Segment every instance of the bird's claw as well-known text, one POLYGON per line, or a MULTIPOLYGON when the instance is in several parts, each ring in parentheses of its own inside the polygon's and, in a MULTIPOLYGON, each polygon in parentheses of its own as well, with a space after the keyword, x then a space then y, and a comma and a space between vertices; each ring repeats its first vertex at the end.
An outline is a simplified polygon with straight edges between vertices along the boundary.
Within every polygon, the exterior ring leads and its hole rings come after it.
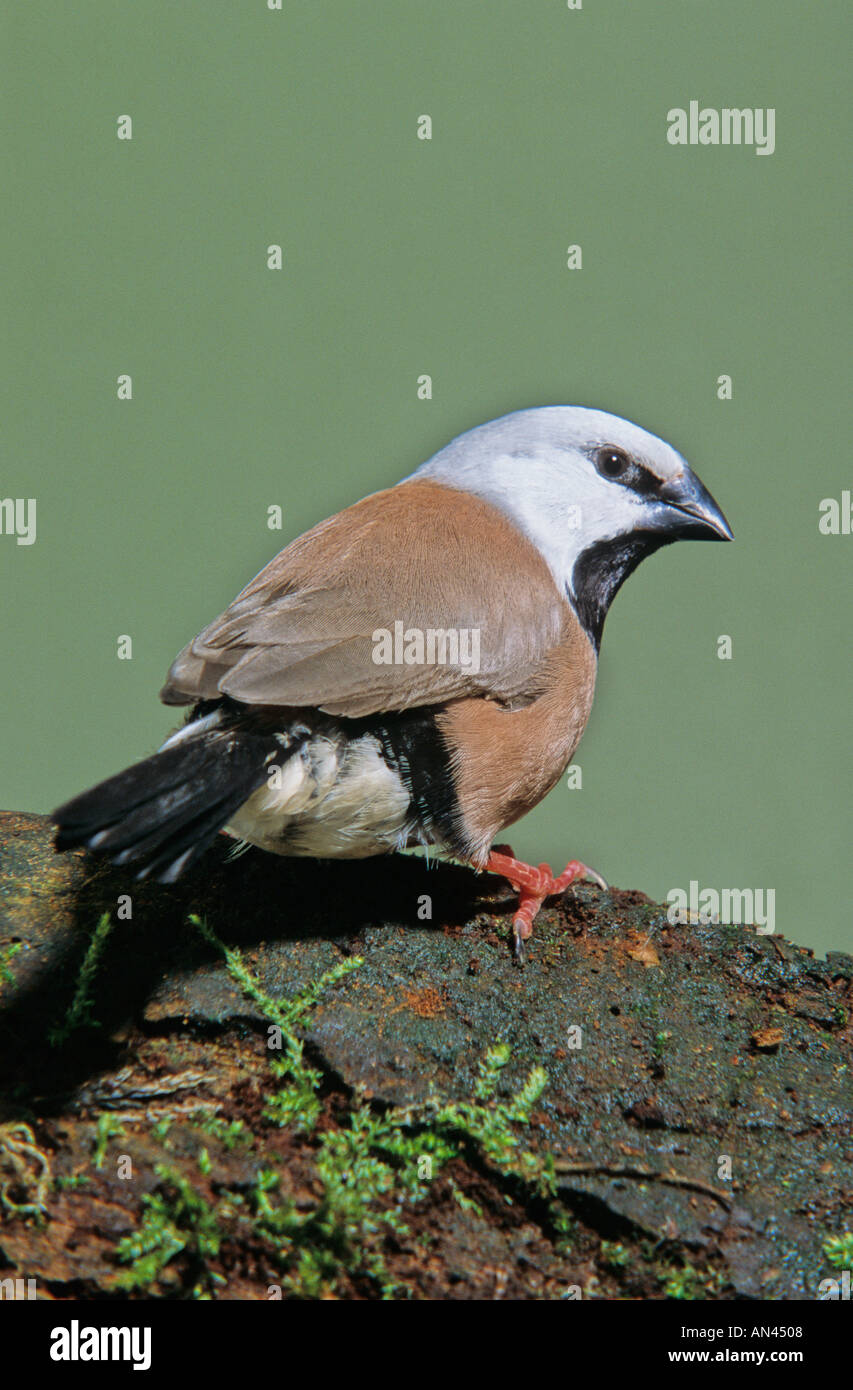
POLYGON ((497 846, 490 854, 487 867, 492 872, 500 874, 509 881, 519 894, 519 903, 513 922, 515 960, 523 965, 525 955, 523 943, 532 935, 535 916, 547 898, 561 894, 575 881, 588 878, 606 892, 608 885, 602 876, 579 861, 571 861, 559 876, 555 877, 549 865, 545 862, 535 867, 516 860, 506 853, 508 846, 497 846))

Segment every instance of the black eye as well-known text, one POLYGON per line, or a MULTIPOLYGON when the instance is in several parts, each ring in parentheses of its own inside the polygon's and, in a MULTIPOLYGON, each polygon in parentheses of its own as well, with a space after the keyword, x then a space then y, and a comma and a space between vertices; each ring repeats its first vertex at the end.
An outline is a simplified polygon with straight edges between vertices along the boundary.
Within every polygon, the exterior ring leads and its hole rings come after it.
POLYGON ((617 479, 628 472, 630 465, 629 457, 621 450, 608 445, 597 451, 595 458, 596 468, 601 475, 611 479, 617 479))

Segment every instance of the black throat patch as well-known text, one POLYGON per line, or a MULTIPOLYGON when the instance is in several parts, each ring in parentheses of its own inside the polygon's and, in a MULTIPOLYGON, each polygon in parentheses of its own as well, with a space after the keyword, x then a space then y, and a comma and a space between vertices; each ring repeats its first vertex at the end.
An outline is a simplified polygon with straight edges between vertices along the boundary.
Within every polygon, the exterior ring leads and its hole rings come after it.
POLYGON ((569 596, 573 599, 579 620, 598 652, 605 619, 612 600, 627 577, 635 570, 642 560, 676 538, 663 532, 647 531, 598 541, 582 552, 575 563, 572 574, 572 591, 569 596))

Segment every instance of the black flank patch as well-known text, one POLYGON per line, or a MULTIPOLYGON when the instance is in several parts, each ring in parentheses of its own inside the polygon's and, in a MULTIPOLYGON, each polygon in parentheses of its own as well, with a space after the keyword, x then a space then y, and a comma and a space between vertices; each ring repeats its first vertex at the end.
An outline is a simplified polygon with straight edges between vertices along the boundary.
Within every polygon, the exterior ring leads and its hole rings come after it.
POLYGON ((436 724, 436 710, 424 708, 387 715, 367 722, 370 729, 380 739, 386 759, 397 768, 410 796, 410 814, 425 830, 436 829, 449 846, 455 846, 459 840, 458 825, 459 808, 451 770, 449 750, 436 724))

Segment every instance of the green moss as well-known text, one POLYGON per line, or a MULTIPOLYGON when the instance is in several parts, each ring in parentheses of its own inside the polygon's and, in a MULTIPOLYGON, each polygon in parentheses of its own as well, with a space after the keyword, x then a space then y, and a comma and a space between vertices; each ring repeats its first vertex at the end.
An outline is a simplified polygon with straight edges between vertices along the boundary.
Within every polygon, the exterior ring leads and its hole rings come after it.
POLYGON ((79 1027, 99 1027, 101 1023, 93 1016, 91 994, 103 951, 113 926, 109 913, 104 913, 93 931, 79 970, 74 995, 62 1023, 48 1032, 48 1040, 53 1047, 61 1044, 79 1027))
POLYGON ((171 1116, 166 1116, 155 1124, 153 1128, 152 1133, 158 1143, 165 1147, 169 1147, 169 1134, 173 1124, 173 1120, 171 1116))
POLYGON ((700 1271, 690 1264, 686 1263, 679 1266, 663 1266, 658 1274, 658 1281, 663 1287, 663 1294, 665 1299, 698 1301, 719 1293, 724 1285, 724 1278, 715 1270, 700 1271))
POLYGON ((9 946, 0 951, 0 983, 9 984, 14 984, 14 975, 9 967, 13 959, 22 949, 22 942, 12 942, 9 946))
POLYGON ((547 1084, 547 1073, 540 1067, 533 1068, 521 1088, 507 1101, 494 1100, 494 1095, 500 1072, 509 1060, 510 1050, 506 1044, 494 1044, 481 1061, 472 1100, 459 1102, 434 1099, 422 1104, 393 1112, 401 1124, 420 1128, 443 1139, 461 1153, 467 1145, 474 1147, 499 1173, 520 1178, 534 1187, 543 1196, 554 1195, 556 1188, 551 1158, 532 1153, 523 1147, 517 1128, 529 1125, 531 1113, 547 1084))
POLYGON ((828 1261, 834 1268, 845 1269, 853 1269, 853 1232, 847 1232, 828 1238, 823 1244, 822 1249, 828 1261))
POLYGON ((155 1171, 161 1182, 161 1190, 143 1198, 143 1214, 139 1229, 119 1241, 116 1252, 118 1260, 131 1266, 117 1280, 118 1287, 130 1290, 148 1290, 156 1282, 162 1280, 167 1268, 177 1255, 185 1254, 193 1282, 193 1297, 204 1297, 212 1286, 225 1281, 209 1269, 209 1261, 219 1254, 222 1238, 218 1214, 184 1177, 163 1165, 157 1165, 155 1171))
POLYGON ((603 1240, 600 1249, 602 1263, 613 1269, 624 1269, 631 1261, 631 1252, 623 1244, 603 1240))
POLYGON ((96 1133, 93 1148, 93 1162, 96 1169, 101 1170, 105 1160, 107 1148, 113 1139, 124 1139, 126 1135, 123 1125, 110 1112, 104 1112, 99 1116, 96 1127, 96 1133))
POLYGON ((194 1122, 198 1128, 210 1136, 218 1140, 227 1151, 233 1151, 238 1145, 249 1146, 253 1143, 253 1137, 242 1120, 226 1121, 221 1117, 204 1112, 201 1118, 194 1118, 194 1122))
POLYGON ((200 917, 191 914, 189 921, 224 958, 229 971, 248 998, 252 1000, 274 1029, 268 1040, 271 1053, 281 1053, 271 1059, 272 1075, 280 1084, 268 1098, 265 1116, 280 1127, 293 1127, 298 1132, 312 1132, 320 1112, 321 1104, 318 1093, 323 1074, 305 1062, 302 1042, 293 1031, 298 1022, 314 1007, 323 993, 361 966, 361 958, 353 957, 340 961, 288 1001, 275 1000, 264 992, 245 965, 239 951, 225 946, 200 917))
POLYGON ((56 1178, 54 1184, 57 1190, 75 1190, 91 1184, 92 1179, 87 1174, 73 1174, 71 1175, 63 1175, 56 1178))
MULTIPOLYGON (((383 1251, 389 1237, 409 1239, 408 1214, 429 1192, 431 1182, 451 1158, 475 1155, 503 1176, 521 1184, 552 1203, 552 1222, 560 1238, 567 1241, 572 1223, 562 1207, 553 1201, 557 1191, 551 1158, 529 1152, 520 1137, 548 1081, 543 1068, 535 1067, 520 1088, 507 1099, 496 1099, 498 1084, 511 1055, 508 1043, 495 1043, 482 1058, 471 1099, 457 1102, 436 1098, 417 1106, 378 1109, 357 1097, 344 1122, 316 1131, 322 1108, 321 1073, 307 1063, 295 1028, 324 993, 362 964, 358 958, 342 961, 288 1001, 273 1000, 258 984, 237 950, 225 946, 197 915, 190 922, 224 958, 232 976, 274 1028, 270 1070, 277 1087, 268 1095, 265 1116, 270 1122, 313 1137, 316 1201, 306 1210, 282 1191, 281 1177, 273 1168, 260 1168, 245 1203, 240 1193, 224 1193, 215 1210, 195 1208, 172 1174, 170 1193, 148 1200, 139 1238, 128 1237, 120 1245, 120 1257, 130 1261, 134 1288, 161 1278, 179 1252, 192 1254, 196 1273, 204 1272, 212 1245, 200 1243, 200 1231, 212 1238, 220 1219, 249 1220, 254 1236, 272 1249, 284 1289, 292 1297, 315 1298, 333 1295, 345 1277, 370 1280, 386 1298, 408 1293, 389 1278, 383 1251)), ((453 1183, 451 1191, 462 1208, 477 1208, 453 1183)), ((199 1121, 200 1127, 221 1135, 221 1121, 199 1121)), ((198 1165, 207 1172, 206 1150, 201 1152, 198 1165)))
POLYGON ((482 1209, 476 1201, 461 1190, 454 1179, 450 1177, 449 1182, 452 1195, 454 1200, 461 1210, 471 1212, 477 1216, 482 1217, 482 1209))

